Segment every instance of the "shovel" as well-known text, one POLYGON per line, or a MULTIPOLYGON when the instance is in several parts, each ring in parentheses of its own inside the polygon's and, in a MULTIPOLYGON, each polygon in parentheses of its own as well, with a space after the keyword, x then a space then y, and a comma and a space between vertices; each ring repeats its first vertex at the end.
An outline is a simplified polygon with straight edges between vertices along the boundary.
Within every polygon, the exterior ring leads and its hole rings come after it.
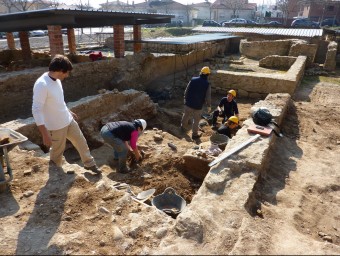
POLYGON ((133 192, 129 186, 127 189, 128 194, 129 193, 130 193, 132 198, 136 199, 141 202, 145 202, 147 200, 155 193, 156 189, 151 189, 144 191, 141 192, 136 195, 133 192))

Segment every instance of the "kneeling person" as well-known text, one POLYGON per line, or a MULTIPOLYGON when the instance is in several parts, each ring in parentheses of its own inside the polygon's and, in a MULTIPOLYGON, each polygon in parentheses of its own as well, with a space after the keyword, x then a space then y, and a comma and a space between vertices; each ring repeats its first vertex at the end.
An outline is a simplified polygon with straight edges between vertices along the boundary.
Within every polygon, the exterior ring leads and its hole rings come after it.
POLYGON ((112 122, 108 123, 102 127, 101 131, 101 135, 106 143, 107 143, 113 147, 114 155, 114 159, 118 161, 118 172, 123 173, 128 173, 129 169, 126 164, 128 152, 129 151, 133 152, 137 161, 143 158, 142 157, 138 149, 137 144, 138 138, 141 133, 145 130, 147 125, 145 119, 137 119, 132 122, 122 121, 112 122))
POLYGON ((232 116, 223 124, 225 125, 221 125, 217 131, 217 133, 225 135, 229 137, 230 139, 232 136, 232 132, 236 127, 237 129, 239 121, 238 118, 236 116, 232 116))

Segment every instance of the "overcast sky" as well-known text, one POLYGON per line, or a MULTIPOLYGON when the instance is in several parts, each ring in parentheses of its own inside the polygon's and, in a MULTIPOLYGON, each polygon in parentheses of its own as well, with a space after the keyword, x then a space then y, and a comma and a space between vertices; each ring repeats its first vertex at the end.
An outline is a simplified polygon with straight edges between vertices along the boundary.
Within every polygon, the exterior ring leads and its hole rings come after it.
MULTIPOLYGON (((107 2, 104 0, 73 0, 71 1, 62 1, 64 2, 76 4, 79 4, 81 1, 84 5, 85 4, 89 3, 92 7, 97 8, 101 7, 98 5, 107 2)), ((270 4, 276 1, 274 0, 247 0, 251 3, 256 3, 259 5, 263 4, 262 3, 266 4, 270 4)), ((204 2, 204 0, 174 0, 177 2, 184 4, 188 4, 204 2)), ((145 0, 134 0, 135 3, 140 3, 144 1, 145 0)), ((133 0, 128 0, 128 2, 131 4, 133 0)), ((109 0, 109 2, 112 2, 114 0, 109 0)), ((210 2, 214 2, 213 0, 209 0, 210 2)), ((127 1, 127 0, 119 0, 122 1, 127 1)))

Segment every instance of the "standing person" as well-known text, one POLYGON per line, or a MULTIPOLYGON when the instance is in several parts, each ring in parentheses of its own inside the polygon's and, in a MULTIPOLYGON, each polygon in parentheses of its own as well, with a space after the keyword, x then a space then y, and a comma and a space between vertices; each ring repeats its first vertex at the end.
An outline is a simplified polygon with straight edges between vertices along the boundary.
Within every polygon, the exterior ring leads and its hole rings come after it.
POLYGON ((187 86, 184 95, 184 113, 182 117, 181 124, 181 129, 185 130, 189 120, 191 118, 193 119, 192 128, 192 139, 197 139, 201 136, 198 133, 198 127, 201 116, 204 103, 206 103, 209 113, 211 110, 211 88, 209 83, 208 78, 211 72, 208 66, 202 68, 199 77, 193 77, 187 86))
POLYGON ((237 127, 239 122, 238 117, 234 116, 232 116, 223 124, 225 125, 221 125, 217 131, 217 133, 225 135, 229 137, 230 139, 232 136, 232 131, 237 127))
POLYGON ((112 122, 108 123, 102 127, 101 131, 101 135, 104 141, 113 147, 114 159, 118 161, 118 172, 122 173, 126 173, 130 171, 126 164, 127 157, 128 151, 133 152, 137 162, 142 158, 140 151, 138 150, 137 143, 139 136, 146 128, 147 124, 144 119, 137 119, 132 122, 122 121, 112 122))
POLYGON ((32 113, 39 130, 42 136, 44 146, 51 147, 50 154, 50 160, 55 163, 58 167, 62 166, 62 159, 66 144, 66 138, 70 141, 79 153, 85 169, 90 170, 96 173, 101 173, 96 164, 90 152, 87 142, 80 129, 78 123, 74 120, 77 118, 76 114, 70 111, 66 105, 61 81, 68 77, 70 72, 73 68, 72 64, 67 57, 60 55, 56 55, 51 61, 49 65, 49 71, 45 73, 36 80, 33 90, 33 96, 32 113))
POLYGON ((226 120, 230 118, 231 116, 235 116, 239 119, 239 113, 237 103, 235 100, 236 95, 236 91, 234 90, 229 90, 227 94, 227 97, 223 97, 220 102, 216 109, 213 113, 212 125, 215 129, 217 125, 217 117, 219 116, 223 117, 223 119, 222 124, 226 122, 226 120), (221 109, 223 106, 223 112, 222 109, 221 109))

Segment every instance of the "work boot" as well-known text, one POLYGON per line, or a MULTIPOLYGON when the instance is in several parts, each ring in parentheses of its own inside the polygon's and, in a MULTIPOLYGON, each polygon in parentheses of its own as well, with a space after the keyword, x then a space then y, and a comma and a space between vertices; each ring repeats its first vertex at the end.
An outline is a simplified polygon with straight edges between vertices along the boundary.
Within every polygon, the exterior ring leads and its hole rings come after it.
POLYGON ((87 170, 89 170, 97 174, 100 174, 102 171, 95 165, 94 165, 90 167, 83 167, 87 170))
POLYGON ((131 171, 129 167, 125 166, 126 167, 118 168, 118 172, 124 174, 129 173, 131 171))
POLYGON ((124 158, 119 158, 118 163, 118 172, 121 173, 128 173, 130 170, 131 169, 127 167, 126 162, 127 161, 126 157, 122 157, 124 158))

